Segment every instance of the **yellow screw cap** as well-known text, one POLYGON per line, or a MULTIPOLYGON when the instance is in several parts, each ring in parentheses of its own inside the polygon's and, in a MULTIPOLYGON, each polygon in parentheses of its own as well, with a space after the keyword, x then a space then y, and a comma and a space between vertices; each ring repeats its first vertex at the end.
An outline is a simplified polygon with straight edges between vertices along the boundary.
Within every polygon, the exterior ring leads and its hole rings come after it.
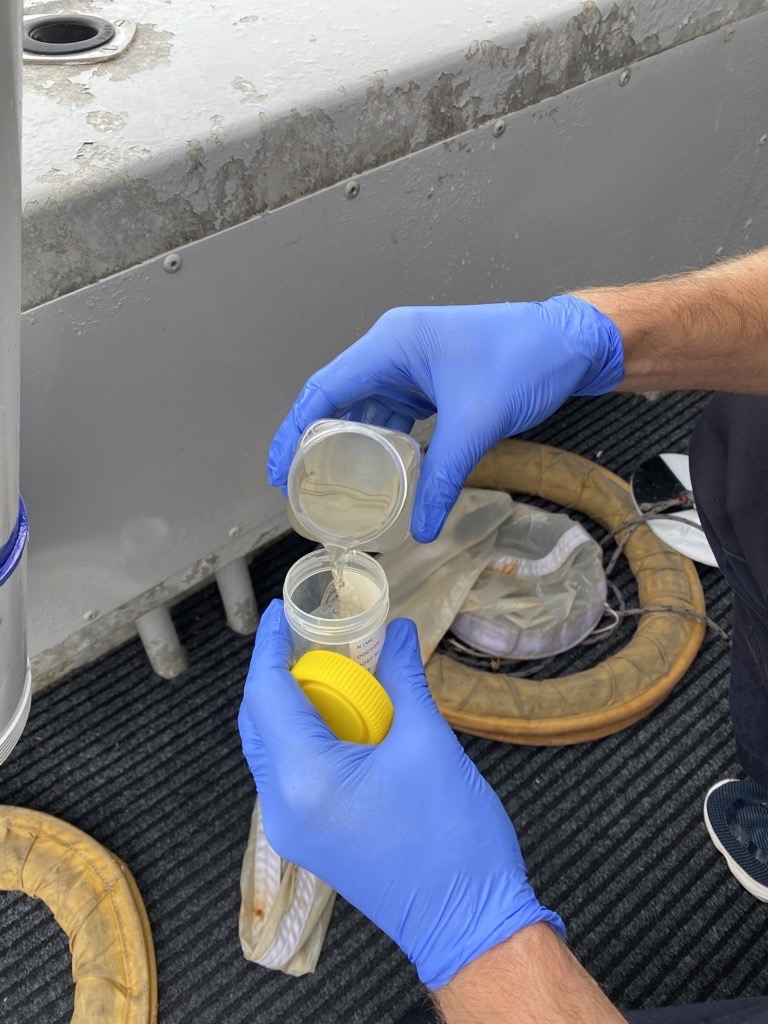
POLYGON ((389 731, 394 715, 393 705, 386 691, 370 672, 346 656, 331 651, 313 650, 304 654, 290 670, 306 695, 315 706, 328 726, 339 739, 349 742, 376 744, 382 741, 389 731))

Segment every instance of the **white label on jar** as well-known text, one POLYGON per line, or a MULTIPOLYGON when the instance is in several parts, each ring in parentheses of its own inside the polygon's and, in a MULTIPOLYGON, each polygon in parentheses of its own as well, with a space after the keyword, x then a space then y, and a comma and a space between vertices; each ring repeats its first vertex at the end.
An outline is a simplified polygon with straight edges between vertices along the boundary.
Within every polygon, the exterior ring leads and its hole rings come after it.
POLYGON ((378 629, 363 639, 349 645, 349 657, 368 670, 374 672, 379 658, 385 635, 385 624, 383 624, 378 629))

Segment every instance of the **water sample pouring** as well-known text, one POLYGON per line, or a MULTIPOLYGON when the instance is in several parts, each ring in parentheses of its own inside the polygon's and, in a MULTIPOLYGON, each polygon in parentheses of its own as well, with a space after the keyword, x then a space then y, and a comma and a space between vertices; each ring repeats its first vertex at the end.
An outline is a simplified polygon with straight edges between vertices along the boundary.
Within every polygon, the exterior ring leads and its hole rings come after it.
POLYGON ((284 585, 284 607, 292 637, 294 659, 313 649, 331 650, 347 656, 371 671, 375 670, 384 637, 386 618, 390 607, 386 575, 380 565, 368 555, 354 551, 346 554, 341 587, 335 580, 330 556, 326 550, 312 552, 296 562, 288 572, 284 585))
POLYGON ((396 548, 407 536, 416 483, 421 463, 421 448, 410 435, 397 431, 348 421, 320 420, 312 424, 301 437, 288 474, 289 517, 298 533, 322 543, 326 548, 380 552, 396 548))
POLYGON ((286 616, 292 631, 295 657, 312 648, 325 648, 344 653, 373 671, 382 642, 388 607, 388 588, 385 574, 377 562, 364 552, 392 550, 407 537, 416 481, 422 461, 418 443, 406 433, 347 421, 321 420, 311 425, 301 437, 288 476, 289 517, 297 532, 324 545, 325 551, 311 553, 293 566, 286 577, 284 589, 286 616))

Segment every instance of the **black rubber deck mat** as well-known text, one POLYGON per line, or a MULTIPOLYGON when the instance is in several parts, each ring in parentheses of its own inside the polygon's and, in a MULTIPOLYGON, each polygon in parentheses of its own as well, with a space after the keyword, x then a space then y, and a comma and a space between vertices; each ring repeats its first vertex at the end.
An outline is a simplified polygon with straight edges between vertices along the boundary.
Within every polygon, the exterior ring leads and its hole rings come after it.
MULTIPOLYGON (((228 631, 215 587, 209 587, 181 603, 174 615, 192 667, 171 683, 153 676, 137 640, 36 696, 23 740, 0 770, 0 802, 38 808, 79 826, 121 857, 135 874, 151 920, 158 959, 161 1024, 293 1024, 298 1021, 389 1024, 416 1002, 419 990, 414 970, 393 944, 344 901, 338 900, 316 975, 295 980, 245 962, 238 944, 239 873, 254 796, 235 724, 252 642, 228 631)), ((728 647, 709 633, 698 659, 664 705, 640 724, 601 741, 565 748, 518 747, 462 736, 466 748, 505 803, 516 825, 533 883, 541 899, 562 912, 574 950, 614 999, 627 1008, 768 992, 768 909, 738 887, 706 835, 700 810, 710 783, 738 772, 727 713, 728 647)), ((544 427, 528 435, 593 458, 626 478, 642 458, 661 450, 684 451, 703 396, 683 393, 651 402, 637 395, 571 402, 544 427)), ((73 1008, 67 941, 44 906, 19 893, 0 893, 0 1021, 15 1024, 68 1022, 73 1008)), ((311 546, 292 536, 261 552, 251 568, 261 604, 279 594, 286 569, 311 546)), ((709 611, 720 624, 728 626, 730 595, 717 569, 701 569, 709 611)), ((583 650, 558 661, 560 673, 570 671, 586 657, 583 650)), ((630 590, 630 575, 624 567, 616 578, 630 590)), ((589 657, 603 658, 607 650, 595 647, 589 657)))

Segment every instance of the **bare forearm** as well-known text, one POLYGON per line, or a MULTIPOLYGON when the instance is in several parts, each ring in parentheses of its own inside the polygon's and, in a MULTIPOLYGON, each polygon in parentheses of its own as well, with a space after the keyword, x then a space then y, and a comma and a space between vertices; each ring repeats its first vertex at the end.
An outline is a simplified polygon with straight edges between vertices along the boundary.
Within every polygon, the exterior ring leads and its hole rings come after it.
POLYGON ((626 1020, 613 1006, 552 929, 544 923, 526 927, 505 942, 491 949, 461 970, 449 984, 435 993, 435 1000, 446 1024, 527 1024, 620 1024, 626 1020))
POLYGON ((729 391, 740 393, 768 394, 768 248, 693 273, 646 283, 610 288, 588 289, 577 294, 609 316, 621 331, 624 347, 626 376, 619 391, 695 389, 729 391))

